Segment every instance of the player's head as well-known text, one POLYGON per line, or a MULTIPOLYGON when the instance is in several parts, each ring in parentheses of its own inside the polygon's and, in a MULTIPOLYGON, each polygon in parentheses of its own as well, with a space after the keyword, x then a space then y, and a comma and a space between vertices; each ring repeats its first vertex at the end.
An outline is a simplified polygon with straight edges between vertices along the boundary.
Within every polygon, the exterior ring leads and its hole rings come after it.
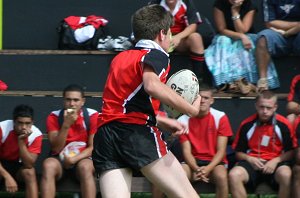
POLYGON ((75 84, 70 84, 72 85, 68 85, 63 91, 64 107, 66 109, 74 109, 77 111, 79 111, 85 103, 84 90, 82 86, 75 84))
POLYGON ((255 105, 258 116, 260 121, 262 122, 266 122, 270 120, 273 116, 277 109, 277 96, 272 92, 268 90, 266 90, 259 93, 256 98, 256 102, 255 105))
POLYGON ((14 128, 17 133, 21 133, 23 129, 24 130, 30 130, 31 127, 33 123, 34 115, 34 111, 32 107, 27 105, 21 104, 17 106, 16 106, 13 111, 13 114, 14 128))
POLYGON ((213 92, 214 91, 212 87, 209 86, 204 84, 201 84, 199 88, 199 94, 201 97, 200 109, 199 113, 202 115, 204 115, 208 113, 212 104, 214 103, 213 92))
POLYGON ((131 20, 132 20, 132 27, 134 36, 136 41, 143 39, 155 40, 158 35, 162 32, 163 34, 167 36, 173 23, 173 17, 170 12, 166 11, 162 6, 155 4, 151 4, 153 5, 148 5, 141 8, 134 13, 131 20))

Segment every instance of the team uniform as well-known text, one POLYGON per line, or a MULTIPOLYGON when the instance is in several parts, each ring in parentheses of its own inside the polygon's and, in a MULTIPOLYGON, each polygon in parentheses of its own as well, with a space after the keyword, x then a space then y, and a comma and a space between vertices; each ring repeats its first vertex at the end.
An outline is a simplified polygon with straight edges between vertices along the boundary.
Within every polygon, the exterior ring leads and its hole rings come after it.
POLYGON ((290 102, 294 101, 295 102, 300 104, 300 75, 296 75, 293 79, 291 84, 290 87, 290 91, 288 95, 287 101, 290 102))
MULTIPOLYGON (((97 125, 98 113, 97 111, 93 109, 87 108, 88 113, 90 118, 90 122, 89 131, 87 131, 87 127, 85 124, 82 109, 76 121, 71 126, 68 132, 65 145, 67 145, 72 142, 78 141, 79 142, 83 142, 87 143, 89 135, 92 135, 96 133, 97 129, 97 125)), ((59 131, 61 127, 59 123, 59 115, 62 110, 58 110, 50 113, 50 114, 47 118, 46 126, 47 130, 47 134, 55 131, 59 131)), ((57 155, 59 153, 52 153, 53 155, 57 155)))
POLYGON ((99 116, 98 122, 99 128, 94 139, 93 162, 97 173, 110 169, 127 168, 129 167, 137 170, 157 159, 163 156, 167 153, 166 143, 161 138, 162 133, 156 126, 156 116, 159 111, 160 102, 146 93, 143 86, 143 70, 142 63, 152 67, 154 71, 163 83, 166 83, 166 78, 170 68, 168 55, 156 42, 149 40, 140 40, 136 45, 134 49, 125 51, 118 54, 113 60, 111 64, 103 95, 103 99, 102 112, 99 116))
MULTIPOLYGON (((186 116, 188 119, 189 133, 180 136, 180 142, 182 143, 186 141, 190 142, 192 146, 192 155, 196 158, 198 163, 206 163, 206 165, 212 160, 214 156, 217 152, 217 140, 218 136, 224 136, 229 137, 233 135, 229 120, 226 114, 211 107, 209 113, 203 117, 199 118, 195 117, 193 118, 189 118, 186 116)), ((222 163, 227 164, 228 163, 225 155, 222 163)))
MULTIPOLYGON (((18 136, 14 130, 14 124, 13 120, 8 120, 0 122, 0 160, 2 165, 11 175, 15 175, 17 171, 22 165, 22 161, 19 154, 18 140, 18 136)), ((42 141, 42 134, 40 130, 36 127, 33 124, 31 128, 32 133, 27 137, 26 142, 27 147, 29 152, 37 155, 41 153, 42 141)))
MULTIPOLYGON (((256 157, 268 161, 273 159, 279 156, 284 152, 290 151, 295 148, 297 144, 294 132, 290 124, 286 118, 276 113, 271 120, 267 123, 260 123, 256 113, 242 122, 232 146, 236 152, 243 152, 250 156, 256 157)), ((263 179, 270 183, 271 183, 272 187, 276 187, 275 185, 274 174, 270 175, 264 175, 259 171, 255 171, 249 163, 245 161, 240 161, 238 164, 246 169, 248 173, 250 178, 248 183, 251 187, 255 187, 258 184, 255 184, 263 179)), ((290 162, 282 162, 277 165, 277 167, 283 165, 290 165, 290 162)))
MULTIPOLYGON (((172 14, 174 18, 174 24, 171 28, 171 30, 172 34, 176 34, 182 32, 188 25, 193 24, 197 24, 202 23, 202 21, 199 13, 191 0, 178 0, 175 8, 172 14)), ((170 11, 170 10, 165 0, 154 0, 149 3, 151 4, 159 4, 167 10, 170 11)))

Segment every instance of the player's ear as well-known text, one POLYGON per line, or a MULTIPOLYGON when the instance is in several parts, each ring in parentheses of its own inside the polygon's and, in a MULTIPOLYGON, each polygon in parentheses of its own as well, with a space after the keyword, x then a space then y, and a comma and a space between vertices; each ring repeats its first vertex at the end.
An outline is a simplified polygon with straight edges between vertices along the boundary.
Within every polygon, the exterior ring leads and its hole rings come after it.
POLYGON ((159 35, 159 40, 161 41, 165 40, 166 36, 167 36, 164 32, 164 30, 160 30, 159 35))

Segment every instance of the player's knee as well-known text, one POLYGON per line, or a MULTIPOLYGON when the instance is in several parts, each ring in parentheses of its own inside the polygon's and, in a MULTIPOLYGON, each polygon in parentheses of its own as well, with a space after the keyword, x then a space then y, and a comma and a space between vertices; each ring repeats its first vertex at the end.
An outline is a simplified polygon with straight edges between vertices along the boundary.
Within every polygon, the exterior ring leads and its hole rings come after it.
POLYGON ((93 174, 94 170, 92 163, 93 162, 90 162, 86 160, 84 161, 82 161, 77 164, 77 170, 80 176, 90 175, 93 174))
POLYGON ((194 44, 192 43, 197 44, 199 45, 200 43, 202 46, 203 40, 202 42, 202 37, 199 33, 195 32, 191 34, 188 38, 191 44, 194 44))
POLYGON ((55 175, 57 171, 58 167, 57 166, 59 165, 57 161, 54 160, 56 159, 49 158, 45 160, 44 161, 42 165, 43 175, 43 176, 46 175, 55 175))
POLYGON ((36 179, 36 173, 34 168, 29 168, 31 169, 22 169, 22 173, 21 174, 25 182, 28 181, 35 181, 36 179))
POLYGON ((233 168, 235 169, 233 169, 229 172, 228 177, 229 183, 233 183, 240 182, 243 180, 241 179, 245 177, 244 176, 241 170, 237 169, 233 168))

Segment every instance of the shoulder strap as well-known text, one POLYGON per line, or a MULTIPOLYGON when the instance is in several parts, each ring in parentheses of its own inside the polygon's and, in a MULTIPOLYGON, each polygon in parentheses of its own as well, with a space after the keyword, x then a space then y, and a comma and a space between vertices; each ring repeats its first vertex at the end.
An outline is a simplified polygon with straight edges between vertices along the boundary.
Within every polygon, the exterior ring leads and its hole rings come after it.
POLYGON ((82 107, 83 114, 84 120, 86 127, 88 133, 90 130, 90 119, 88 111, 86 107, 82 107))
MULTIPOLYGON (((90 130, 90 119, 89 114, 87 108, 83 107, 82 108, 84 120, 86 127, 87 132, 91 131, 90 130)), ((61 109, 61 110, 58 116, 58 122, 60 127, 62 126, 64 118, 64 109, 61 109)))

